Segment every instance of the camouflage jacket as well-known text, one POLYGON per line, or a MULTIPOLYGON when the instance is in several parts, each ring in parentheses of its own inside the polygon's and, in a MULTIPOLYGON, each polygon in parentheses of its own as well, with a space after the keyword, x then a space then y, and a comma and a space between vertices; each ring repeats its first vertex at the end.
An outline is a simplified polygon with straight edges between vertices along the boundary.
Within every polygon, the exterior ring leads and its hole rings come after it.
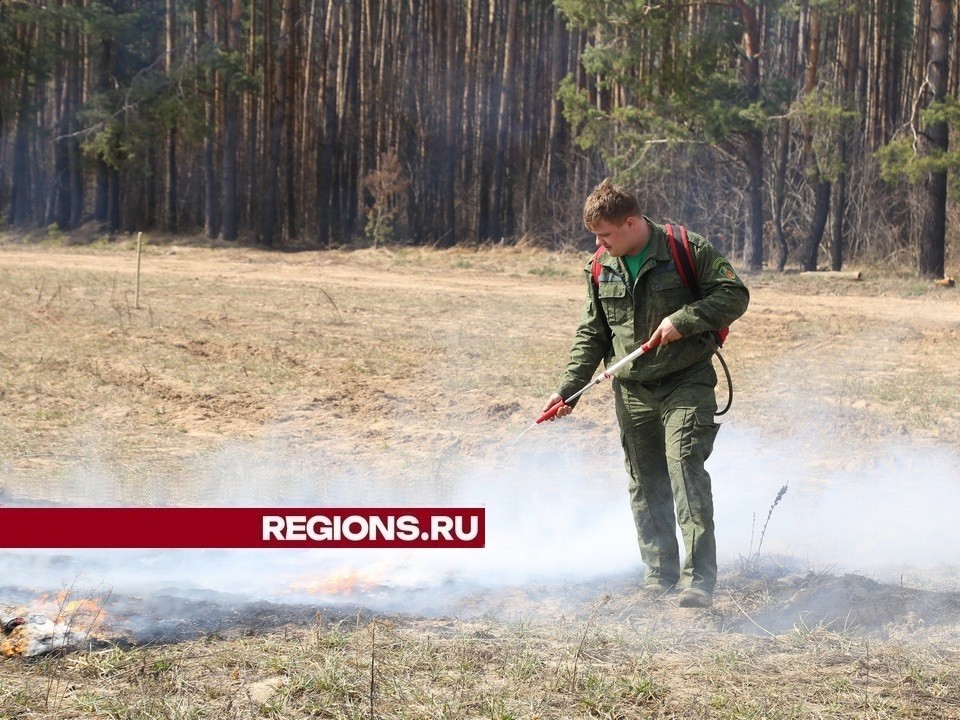
POLYGON ((650 337, 665 317, 669 317, 683 338, 640 357, 629 367, 619 371, 617 376, 645 383, 656 381, 709 359, 717 348, 710 332, 728 325, 744 313, 749 302, 749 292, 726 259, 703 237, 692 232, 687 233, 694 253, 701 299, 696 301, 693 291, 683 285, 669 251, 665 228, 645 218, 652 228, 649 253, 631 288, 625 262, 604 252, 599 259, 601 267, 598 284, 593 283, 593 258, 584 267, 587 298, 570 352, 570 359, 558 392, 565 399, 590 381, 601 360, 608 366, 629 354, 650 337))

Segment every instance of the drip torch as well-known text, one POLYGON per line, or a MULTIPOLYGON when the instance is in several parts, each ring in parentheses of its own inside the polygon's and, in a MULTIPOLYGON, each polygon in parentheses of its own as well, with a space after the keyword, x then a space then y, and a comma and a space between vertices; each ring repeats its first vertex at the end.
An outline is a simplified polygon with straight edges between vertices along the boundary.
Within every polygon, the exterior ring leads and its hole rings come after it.
POLYGON ((611 379, 614 374, 627 364, 632 362, 647 352, 656 348, 660 343, 659 337, 656 341, 648 341, 598 375, 578 391, 567 398, 561 400, 542 413, 534 422, 517 436, 516 440, 520 439, 524 434, 537 425, 554 417, 558 411, 583 394, 589 389, 607 379, 611 379))

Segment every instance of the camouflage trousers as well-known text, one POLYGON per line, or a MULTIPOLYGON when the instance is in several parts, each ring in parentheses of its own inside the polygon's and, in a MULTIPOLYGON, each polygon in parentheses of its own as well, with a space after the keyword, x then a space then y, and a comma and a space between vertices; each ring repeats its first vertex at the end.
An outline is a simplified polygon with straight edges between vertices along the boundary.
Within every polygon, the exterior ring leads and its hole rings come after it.
POLYGON ((718 379, 710 360, 654 383, 644 383, 616 378, 613 383, 626 468, 630 476, 629 493, 642 559, 646 567, 645 584, 677 584, 681 587, 695 587, 712 594, 716 581, 717 571, 711 479, 704 466, 711 453, 719 426, 713 421, 716 410, 715 387, 718 379), (681 569, 676 529, 678 520, 686 551, 686 558, 681 569))

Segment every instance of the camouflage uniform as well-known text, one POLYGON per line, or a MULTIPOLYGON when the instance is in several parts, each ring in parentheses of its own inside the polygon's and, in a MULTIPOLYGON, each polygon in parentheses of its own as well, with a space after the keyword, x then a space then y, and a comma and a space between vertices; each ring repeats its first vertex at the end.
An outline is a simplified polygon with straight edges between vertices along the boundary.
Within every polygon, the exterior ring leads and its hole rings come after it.
POLYGON ((602 359, 607 367, 627 355, 652 335, 663 319, 669 317, 683 338, 640 357, 613 380, 616 408, 630 481, 629 490, 642 558, 647 568, 644 584, 665 586, 676 583, 712 594, 717 572, 710 477, 703 465, 710 455, 718 428, 714 421, 716 376, 711 359, 716 347, 710 331, 726 326, 745 312, 750 294, 729 263, 705 238, 689 232, 702 299, 697 301, 693 292, 683 285, 670 254, 664 228, 646 219, 652 229, 648 254, 631 289, 625 262, 604 252, 599 259, 601 270, 597 285, 593 280, 593 260, 584 269, 588 295, 572 347, 570 360, 557 393, 566 398, 589 382, 602 359), (681 573, 676 530, 678 518, 687 554, 681 573))

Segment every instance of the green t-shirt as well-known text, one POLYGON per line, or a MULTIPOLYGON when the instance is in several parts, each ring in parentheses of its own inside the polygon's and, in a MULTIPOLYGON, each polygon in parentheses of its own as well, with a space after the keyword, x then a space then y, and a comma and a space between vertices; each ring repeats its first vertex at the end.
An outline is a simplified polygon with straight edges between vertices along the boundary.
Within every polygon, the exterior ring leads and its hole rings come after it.
POLYGON ((634 255, 624 255, 623 259, 628 271, 629 275, 630 286, 632 287, 636 280, 639 270, 646 260, 649 253, 650 243, 649 241, 640 252, 634 255))

